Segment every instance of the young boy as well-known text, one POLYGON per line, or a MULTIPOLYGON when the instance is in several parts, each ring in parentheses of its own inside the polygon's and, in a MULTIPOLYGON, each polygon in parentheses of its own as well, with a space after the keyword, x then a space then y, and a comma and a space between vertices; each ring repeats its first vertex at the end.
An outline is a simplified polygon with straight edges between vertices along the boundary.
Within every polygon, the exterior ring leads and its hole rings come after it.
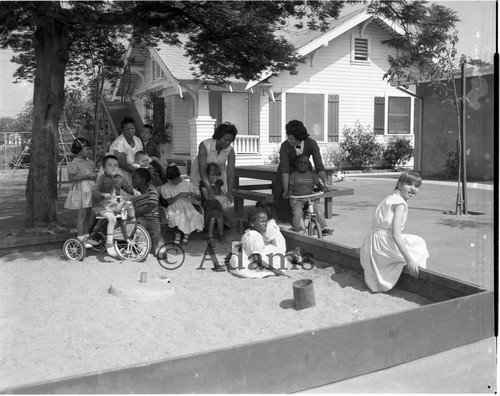
POLYGON ((117 221, 116 214, 121 213, 122 209, 127 209, 127 214, 130 221, 135 221, 135 216, 134 209, 131 202, 125 199, 118 203, 116 196, 120 194, 120 189, 130 194, 136 195, 140 195, 140 192, 132 188, 122 176, 118 174, 118 158, 112 155, 108 155, 104 157, 102 164, 104 172, 105 173, 98 177, 92 191, 92 206, 95 213, 104 217, 108 220, 106 240, 106 249, 108 254, 113 257, 118 257, 114 248, 113 241, 114 229, 117 221))
POLYGON ((135 161, 133 165, 136 169, 141 168, 148 169, 150 173, 151 177, 151 183, 156 187, 160 187, 163 183, 162 179, 153 165, 151 159, 148 154, 144 151, 140 151, 135 154, 135 161))
POLYGON ((152 139, 154 132, 153 126, 149 124, 145 124, 143 127, 142 133, 141 135, 144 147, 144 151, 148 154, 151 160, 151 164, 163 182, 167 182, 165 175, 165 171, 166 167, 162 164, 161 159, 161 153, 158 146, 152 139))
MULTIPOLYGON (((310 170, 310 163, 307 155, 302 154, 297 156, 296 163, 297 172, 290 174, 289 180, 289 195, 298 196, 303 196, 313 194, 314 188, 316 186, 323 190, 325 186, 317 174, 310 170)), ((292 207, 293 217, 293 225, 292 230, 298 232, 305 233, 305 227, 303 213, 304 203, 308 202, 306 198, 291 198, 290 203, 292 207)), ((319 202, 319 198, 313 201, 314 210, 322 230, 323 235, 331 235, 334 231, 327 227, 324 211, 319 202)))
POLYGON ((137 189, 141 194, 141 195, 133 199, 133 202, 135 213, 138 223, 145 227, 152 239, 152 248, 151 252, 156 255, 161 244, 160 243, 162 239, 161 234, 160 215, 158 205, 159 194, 156 188, 149 184, 151 177, 150 173, 147 169, 139 168, 134 171, 132 175, 132 181, 133 187, 137 189))

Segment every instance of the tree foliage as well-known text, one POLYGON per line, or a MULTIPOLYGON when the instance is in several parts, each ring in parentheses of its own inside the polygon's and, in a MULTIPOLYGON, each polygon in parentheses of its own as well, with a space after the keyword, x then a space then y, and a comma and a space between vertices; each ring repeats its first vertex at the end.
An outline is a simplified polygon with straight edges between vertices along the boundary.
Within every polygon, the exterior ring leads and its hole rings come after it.
POLYGON ((187 54, 197 68, 195 71, 200 79, 221 82, 231 77, 249 80, 257 77, 264 70, 275 72, 286 70, 293 72, 301 61, 292 45, 285 40, 279 33, 286 25, 287 18, 296 18, 295 28, 326 29, 329 21, 337 17, 345 2, 303 1, 178 1, 174 2, 142 1, 70 1, 67 8, 62 8, 59 2, 2 2, 0 44, 5 47, 10 46, 17 54, 12 60, 20 65, 15 75, 17 80, 33 80, 35 68, 35 57, 32 38, 37 25, 47 16, 68 24, 69 41, 66 70, 68 80, 83 84, 96 75, 97 68, 103 65, 104 77, 111 80, 118 77, 123 66, 127 43, 131 42, 154 46, 159 42, 185 46, 187 54))

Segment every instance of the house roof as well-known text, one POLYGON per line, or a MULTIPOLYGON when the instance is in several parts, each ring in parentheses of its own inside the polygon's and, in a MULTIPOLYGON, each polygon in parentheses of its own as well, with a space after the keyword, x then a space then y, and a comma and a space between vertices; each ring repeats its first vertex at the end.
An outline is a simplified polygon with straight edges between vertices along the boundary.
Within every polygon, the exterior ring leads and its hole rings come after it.
MULTIPOLYGON (((193 66, 196 71, 197 67, 191 63, 184 50, 181 46, 176 46, 163 43, 159 43, 156 48, 158 54, 165 66, 177 80, 192 80, 195 78, 191 69, 193 66)), ((179 37, 184 44, 187 38, 185 37, 179 37)))
MULTIPOLYGON (((330 22, 328 30, 326 32, 303 29, 299 30, 294 27, 292 21, 290 21, 290 26, 279 33, 292 43, 300 55, 305 56, 319 48, 325 45, 330 41, 356 26, 369 21, 374 21, 382 28, 390 33, 401 32, 401 29, 393 23, 382 18, 375 18, 367 13, 367 7, 360 8, 341 16, 337 19, 330 22)), ((191 81, 196 79, 191 68, 198 69, 195 65, 191 63, 182 46, 177 46, 164 43, 159 43, 154 50, 152 47, 149 51, 156 51, 155 58, 160 61, 162 67, 178 82, 187 81, 191 81)), ((247 84, 246 89, 248 89, 271 76, 271 72, 263 72, 260 78, 247 84)), ((185 42, 188 36, 180 36, 181 42, 185 42)), ((242 80, 233 79, 234 82, 242 80)), ((135 79, 133 83, 138 82, 135 79)), ((143 63, 145 58, 142 58, 143 63)))
MULTIPOLYGON (((292 28, 285 36, 295 47, 295 48, 299 49, 309 44, 315 40, 325 35, 326 33, 319 30, 297 29, 292 28)), ((363 13, 365 10, 364 8, 358 10, 342 16, 337 19, 330 22, 328 32, 334 30, 358 15, 363 13)))
MULTIPOLYGON (((375 22, 379 26, 390 34, 399 33, 403 33, 402 28, 393 22, 381 17, 374 17, 367 12, 367 6, 359 9, 330 22, 329 28, 326 32, 306 30, 297 30, 289 32, 285 36, 297 49, 297 51, 300 55, 305 56, 321 47, 326 45, 332 40, 353 28, 361 24, 366 24, 371 21, 375 22)), ((248 89, 271 76, 272 72, 264 71, 258 80, 250 81, 247 86, 248 89)))

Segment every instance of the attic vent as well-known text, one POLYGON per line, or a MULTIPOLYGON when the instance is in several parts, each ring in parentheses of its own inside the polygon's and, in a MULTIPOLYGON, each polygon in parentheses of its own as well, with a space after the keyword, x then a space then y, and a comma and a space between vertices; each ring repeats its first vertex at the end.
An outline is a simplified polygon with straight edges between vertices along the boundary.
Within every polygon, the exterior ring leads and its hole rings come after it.
POLYGON ((368 61, 368 39, 362 38, 354 38, 354 60, 357 61, 368 61))
POLYGON ((151 75, 152 81, 165 78, 165 74, 158 63, 153 59, 152 58, 151 67, 151 75))

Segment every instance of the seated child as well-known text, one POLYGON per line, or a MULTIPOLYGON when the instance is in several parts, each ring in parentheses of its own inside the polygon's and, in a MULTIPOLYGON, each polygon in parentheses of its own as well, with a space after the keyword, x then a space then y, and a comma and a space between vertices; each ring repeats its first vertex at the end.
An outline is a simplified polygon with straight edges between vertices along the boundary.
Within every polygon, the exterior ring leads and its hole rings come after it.
POLYGON ((267 242, 265 237, 268 219, 267 211, 263 209, 256 209, 249 213, 248 218, 251 228, 245 231, 241 239, 241 252, 238 254, 233 254, 228 264, 228 270, 234 275, 245 278, 261 278, 278 275, 284 275, 283 270, 287 269, 289 265, 286 254, 285 249, 279 248, 271 243, 267 242))
POLYGON ((220 178, 222 173, 218 165, 213 163, 207 165, 207 173, 211 188, 212 188, 215 194, 214 199, 209 199, 209 194, 202 181, 200 181, 201 199, 201 203, 204 210, 205 218, 205 225, 207 228, 207 240, 209 246, 214 247, 215 245, 213 237, 213 231, 216 223, 219 236, 219 242, 225 245, 226 241, 223 234, 224 232, 224 224, 228 222, 228 217, 224 209, 227 198, 222 190, 223 182, 220 178))
MULTIPOLYGON (((303 196, 313 194, 315 185, 323 191, 324 187, 323 183, 317 174, 310 170, 310 162, 306 155, 302 154, 297 156, 296 163, 297 171, 290 174, 289 181, 289 196, 303 196)), ((305 232, 304 216, 303 212, 304 204, 308 202, 306 198, 290 198, 290 205, 292 206, 293 218, 293 225, 292 230, 301 233, 305 232)), ((322 233, 324 236, 332 234, 334 230, 327 227, 326 221, 323 208, 320 204, 319 199, 313 200, 314 212, 316 213, 317 219, 322 229, 322 233)))
POLYGON ((277 247, 281 251, 286 251, 286 244, 285 239, 281 233, 281 231, 275 220, 273 216, 272 204, 269 203, 265 200, 261 200, 256 203, 256 208, 265 210, 267 212, 268 218, 265 236, 264 237, 265 241, 277 247))
POLYGON ((152 160, 145 151, 140 151, 135 154, 135 161, 132 165, 135 169, 141 168, 148 169, 151 175, 151 184, 156 187, 162 186, 163 182, 158 172, 152 164, 152 160))
POLYGON ((122 209, 127 209, 127 215, 131 222, 135 220, 135 213, 131 201, 127 200, 117 201, 117 195, 119 195, 121 189, 130 194, 136 195, 140 195, 140 192, 130 186, 124 178, 118 174, 118 159, 112 155, 108 155, 104 157, 102 164, 104 173, 97 178, 95 185, 92 190, 92 205, 95 213, 106 218, 108 222, 106 240, 106 249, 108 254, 113 257, 117 257, 113 242, 114 229, 117 221, 116 214, 121 213, 122 209))
POLYGON ((136 218, 138 223, 145 227, 151 237, 152 243, 151 252, 156 255, 160 246, 159 242, 162 240, 161 233, 160 217, 158 205, 159 194, 156 188, 149 183, 151 179, 151 174, 147 169, 139 168, 134 171, 132 175, 132 185, 142 194, 132 199, 136 218))
POLYGON ((180 177, 180 171, 177 166, 168 166, 166 170, 166 175, 169 181, 162 186, 160 190, 161 196, 168 202, 168 206, 166 210, 166 215, 169 227, 176 228, 174 244, 180 244, 180 232, 184 233, 183 244, 187 244, 190 234, 194 231, 203 231, 204 225, 204 220, 203 215, 196 210, 189 198, 192 197, 200 201, 199 189, 180 177))

